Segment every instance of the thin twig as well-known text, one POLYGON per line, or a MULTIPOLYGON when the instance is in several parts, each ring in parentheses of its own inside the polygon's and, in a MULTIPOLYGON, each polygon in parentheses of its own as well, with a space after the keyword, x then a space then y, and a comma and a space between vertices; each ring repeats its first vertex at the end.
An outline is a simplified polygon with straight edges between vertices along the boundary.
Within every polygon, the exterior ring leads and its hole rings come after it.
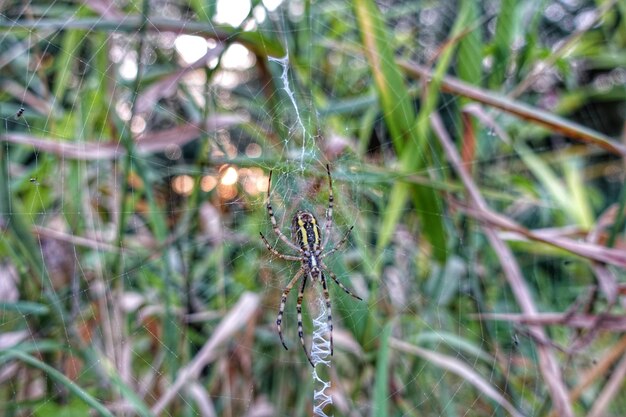
POLYGON ((464 207, 459 204, 459 208, 463 210, 467 215, 488 225, 492 228, 498 228, 529 239, 540 242, 562 249, 590 260, 614 265, 622 268, 626 268, 626 253, 622 250, 614 249, 587 242, 575 240, 555 235, 549 231, 543 230, 535 231, 527 229, 509 218, 493 211, 489 207, 480 208, 469 206, 464 207))
POLYGON ((533 315, 521 314, 499 313, 483 313, 476 316, 482 320, 492 320, 516 322, 524 324, 545 326, 546 325, 559 325, 582 329, 605 330, 617 332, 622 332, 626 331, 626 316, 619 314, 600 314, 596 315, 584 314, 552 313, 541 313, 533 315))
MULTIPOLYGON (((606 298, 609 304, 613 304, 619 300, 622 308, 626 309, 626 297, 620 297, 618 294, 618 281, 615 273, 608 268, 605 264, 598 262, 593 262, 592 268, 598 280, 599 286, 606 298)), ((596 224, 587 236, 587 241, 591 243, 596 244, 600 241, 603 230, 610 228, 615 224, 619 217, 619 205, 614 204, 602 213, 597 220, 596 224)))
MULTIPOLYGON (((441 91, 462 96, 514 115, 520 118, 546 127, 554 132, 558 132, 567 137, 587 143, 593 144, 619 156, 626 156, 626 146, 601 133, 540 109, 535 108, 524 103, 516 101, 495 93, 475 86, 450 76, 444 76, 441 85, 441 91)), ((433 74, 429 69, 412 62, 401 61, 397 63, 407 75, 414 78, 425 79, 432 78, 433 74)))

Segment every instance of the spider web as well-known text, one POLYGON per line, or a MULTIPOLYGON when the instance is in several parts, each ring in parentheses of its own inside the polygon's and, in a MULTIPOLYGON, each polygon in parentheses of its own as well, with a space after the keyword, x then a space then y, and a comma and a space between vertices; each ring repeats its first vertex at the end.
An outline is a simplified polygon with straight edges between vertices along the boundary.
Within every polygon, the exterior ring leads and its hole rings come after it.
MULTIPOLYGON (((525 326, 478 320, 476 313, 519 311, 516 299, 501 273, 478 223, 461 224, 450 208, 438 213, 454 232, 444 265, 435 261, 412 204, 405 204, 387 249, 377 250, 376 244, 392 183, 425 179, 441 183, 440 192, 455 192, 444 160, 400 176, 363 48, 352 5, 329 1, 230 5, 245 11, 236 26, 219 37, 206 35, 211 29, 220 30, 220 4, 158 0, 146 3, 87 1, 80 5, 56 0, 51 2, 3 3, 0 7, 3 29, 1 42, 3 183, 0 259, 0 395, 6 411, 23 410, 37 416, 68 410, 79 414, 95 406, 79 398, 75 386, 114 413, 178 415, 309 415, 317 389, 297 337, 296 284, 287 302, 282 326, 289 350, 282 349, 274 328, 281 292, 299 266, 267 255, 257 234, 260 230, 280 252, 288 251, 272 232, 264 205, 268 171, 273 170, 272 201, 280 228, 288 235, 293 213, 300 208, 312 211, 323 225, 328 199, 325 166, 331 164, 335 205, 331 245, 355 226, 347 245, 326 262, 339 280, 367 301, 357 302, 330 282, 336 348, 321 389, 335 401, 328 408, 322 395, 319 415, 429 415, 512 415, 512 410, 526 416, 546 415, 552 406, 538 365, 537 342, 525 326), (248 32, 265 37, 251 44, 282 47, 286 55, 271 55, 262 62, 239 42, 248 32)), ((512 161, 521 167, 518 149, 495 143, 503 130, 520 133, 519 122, 499 112, 484 112, 477 149, 469 164, 500 209, 534 225, 562 224, 565 210, 551 197, 523 194, 535 181, 526 171, 515 177, 515 189, 503 179, 512 161)), ((398 56, 422 63, 435 63, 457 17, 456 4, 390 1, 377 4, 398 40, 398 56)), ((586 288, 594 284, 588 265, 579 259, 541 254, 523 247, 518 259, 543 311, 564 311, 575 302, 583 306, 586 288)), ((567 356, 561 351, 576 334, 560 327, 549 333, 571 389, 612 345, 592 340, 579 355, 567 356)), ((593 4, 554 1, 539 16, 550 23, 543 35, 550 46, 563 42, 563 31, 589 18, 593 4)), ((318 283, 309 283, 304 310, 306 348, 326 323, 318 283)), ((465 102, 457 96, 443 94, 437 107, 451 134, 462 131, 462 122, 452 116, 465 102)), ((591 77, 587 84, 601 91, 624 80, 623 67, 591 77)), ((536 94, 547 102, 561 75, 549 70, 536 81, 536 94)), ((593 153, 603 171, 609 190, 616 190, 621 168, 593 153)), ((578 116, 599 130, 615 123, 592 107, 578 116)), ((543 6, 537 1, 518 9, 531 19, 543 6)), ((499 13, 498 2, 483 2, 485 17, 499 13)), ((494 34, 496 18, 484 19, 484 33, 494 34)), ((554 144, 539 141, 533 151, 550 153, 554 144)), ((619 416, 626 406, 618 397, 609 410, 619 416)), ((487 58, 483 64, 496 72, 503 66, 487 58)), ((414 98, 419 84, 405 85, 414 98)), ((600 391, 598 383, 587 395, 600 391)))

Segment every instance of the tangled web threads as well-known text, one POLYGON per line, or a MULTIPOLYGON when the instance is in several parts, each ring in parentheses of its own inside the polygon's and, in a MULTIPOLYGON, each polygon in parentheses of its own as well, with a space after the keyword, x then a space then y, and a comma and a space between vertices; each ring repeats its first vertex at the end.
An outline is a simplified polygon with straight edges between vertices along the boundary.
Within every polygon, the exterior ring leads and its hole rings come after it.
POLYGON ((311 356, 314 366, 312 373, 314 384, 313 416, 328 417, 324 410, 327 405, 332 404, 332 398, 327 390, 331 387, 330 381, 325 381, 318 371, 318 365, 323 366, 330 367, 331 363, 329 357, 331 352, 330 347, 330 342, 328 336, 329 329, 326 320, 328 313, 325 302, 321 293, 318 288, 318 293, 316 299, 318 312, 317 316, 313 319, 314 328, 312 338, 311 356))
POLYGON ((268 61, 278 63, 282 68, 281 78, 283 85, 283 89, 288 96, 293 106, 295 112, 297 124, 300 126, 303 136, 301 162, 300 169, 304 171, 304 160, 307 131, 301 117, 299 108, 296 99, 295 93, 291 86, 289 79, 289 56, 288 54, 281 58, 268 57, 268 61))

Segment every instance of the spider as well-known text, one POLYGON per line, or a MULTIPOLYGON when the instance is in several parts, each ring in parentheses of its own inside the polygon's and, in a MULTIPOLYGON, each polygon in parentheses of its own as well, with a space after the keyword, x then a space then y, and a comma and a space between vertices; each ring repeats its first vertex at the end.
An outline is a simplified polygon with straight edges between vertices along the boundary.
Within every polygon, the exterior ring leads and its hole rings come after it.
POLYGON ((350 227, 342 239, 331 249, 327 251, 324 250, 329 241, 332 224, 333 200, 332 182, 329 165, 326 165, 329 187, 329 200, 323 238, 316 217, 309 211, 298 210, 293 217, 291 229, 292 240, 283 234, 278 226, 271 203, 270 196, 272 171, 270 171, 268 183, 267 202, 267 210, 274 232, 285 244, 298 253, 298 255, 290 255, 282 254, 272 247, 261 232, 261 238, 269 251, 274 255, 282 259, 301 262, 301 267, 285 288, 282 294, 279 311, 276 322, 279 336, 283 347, 287 349, 282 333, 281 326, 287 297, 295 283, 302 279, 297 302, 298 334, 305 353, 311 365, 315 366, 306 348, 303 335, 302 314, 302 304, 307 278, 314 282, 319 281, 323 289, 323 294, 328 312, 327 322, 330 335, 330 352, 333 356, 332 318, 330 298, 328 290, 326 274, 328 274, 337 285, 347 293, 358 300, 363 299, 354 294, 339 281, 334 273, 329 270, 323 259, 337 251, 346 242, 354 226, 350 227))

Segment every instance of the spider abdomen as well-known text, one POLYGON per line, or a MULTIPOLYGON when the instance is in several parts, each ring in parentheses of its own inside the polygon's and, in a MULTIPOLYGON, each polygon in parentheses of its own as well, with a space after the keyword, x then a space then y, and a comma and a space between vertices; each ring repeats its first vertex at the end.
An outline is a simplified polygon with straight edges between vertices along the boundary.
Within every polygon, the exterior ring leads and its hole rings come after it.
POLYGON ((316 217, 311 213, 306 211, 298 210, 294 216, 292 222, 292 238, 300 247, 304 252, 316 253, 321 247, 321 237, 320 230, 316 217))

